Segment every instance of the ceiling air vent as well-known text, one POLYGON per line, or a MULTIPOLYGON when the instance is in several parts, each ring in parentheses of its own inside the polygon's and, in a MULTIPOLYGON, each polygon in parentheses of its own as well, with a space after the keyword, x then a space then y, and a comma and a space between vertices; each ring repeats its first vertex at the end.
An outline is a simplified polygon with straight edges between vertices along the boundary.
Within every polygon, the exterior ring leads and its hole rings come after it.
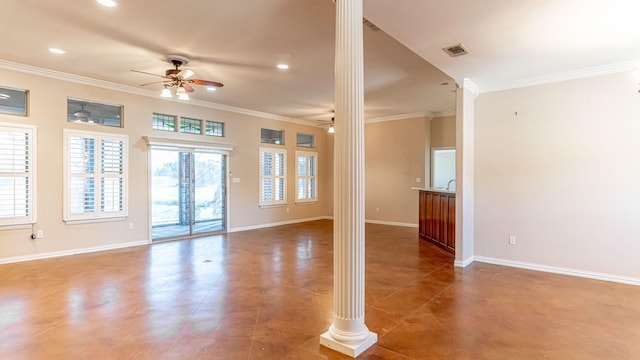
POLYGON ((371 29, 371 30, 375 31, 379 31, 381 29, 378 27, 373 23, 367 19, 365 18, 363 18, 363 24, 371 29))
POLYGON ((456 45, 455 45, 443 48, 444 51, 452 57, 455 57, 464 55, 468 54, 468 52, 464 47, 462 44, 458 44, 456 45))

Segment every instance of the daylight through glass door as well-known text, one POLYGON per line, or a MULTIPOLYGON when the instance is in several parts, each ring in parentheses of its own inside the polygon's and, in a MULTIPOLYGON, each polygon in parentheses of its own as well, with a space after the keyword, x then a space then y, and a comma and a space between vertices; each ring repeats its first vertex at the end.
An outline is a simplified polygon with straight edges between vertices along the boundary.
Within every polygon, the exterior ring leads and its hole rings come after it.
POLYGON ((151 189, 152 205, 152 240, 160 240, 199 236, 225 230, 226 216, 225 170, 226 156, 222 154, 214 153, 187 152, 169 149, 151 149, 152 183, 151 189))

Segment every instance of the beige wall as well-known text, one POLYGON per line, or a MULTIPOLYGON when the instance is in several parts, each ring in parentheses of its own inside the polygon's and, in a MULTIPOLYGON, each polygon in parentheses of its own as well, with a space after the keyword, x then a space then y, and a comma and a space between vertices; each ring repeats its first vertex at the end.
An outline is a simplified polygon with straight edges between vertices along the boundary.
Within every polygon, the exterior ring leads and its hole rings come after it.
POLYGON ((229 184, 229 230, 325 216, 329 207, 327 200, 331 195, 330 174, 319 174, 319 203, 308 205, 295 205, 295 132, 299 131, 316 135, 319 169, 325 169, 332 160, 327 148, 327 135, 325 129, 218 110, 184 103, 143 96, 18 72, 0 69, 0 85, 30 90, 30 113, 28 117, 11 116, 0 114, 0 123, 15 123, 35 125, 38 131, 37 188, 37 229, 44 231, 44 239, 30 240, 31 229, 0 230, 0 263, 3 259, 35 257, 57 252, 68 253, 77 250, 104 247, 149 240, 149 231, 148 150, 142 136, 171 137, 201 141, 223 142, 236 147, 229 157, 229 170, 242 182, 229 184), (63 132, 64 128, 123 134, 129 135, 129 217, 123 221, 67 225, 62 219, 63 203, 63 132), (285 130, 288 161, 288 206, 258 208, 259 192, 258 171, 260 126, 285 130), (113 128, 66 122, 66 106, 67 96, 124 105, 124 128, 113 128), (171 133, 152 130, 152 112, 157 112, 225 122, 226 138, 214 138, 197 135, 171 133), (134 230, 128 230, 128 222, 134 223, 134 230))
POLYGON ((433 118, 431 121, 431 148, 456 147, 456 117, 454 114, 453 116, 439 117, 433 118))
POLYGON ((427 117, 365 124, 365 172, 366 176, 365 195, 365 216, 368 221, 374 221, 417 226, 418 216, 418 192, 411 187, 423 187, 425 179, 425 157, 428 121, 427 117), (421 182, 416 184, 416 178, 420 178, 421 182))
POLYGON ((475 255, 504 260, 560 267, 627 277, 640 277, 640 185, 640 93, 629 72, 491 93, 481 94, 475 101, 475 255), (517 245, 508 245, 509 234, 517 236, 517 245))

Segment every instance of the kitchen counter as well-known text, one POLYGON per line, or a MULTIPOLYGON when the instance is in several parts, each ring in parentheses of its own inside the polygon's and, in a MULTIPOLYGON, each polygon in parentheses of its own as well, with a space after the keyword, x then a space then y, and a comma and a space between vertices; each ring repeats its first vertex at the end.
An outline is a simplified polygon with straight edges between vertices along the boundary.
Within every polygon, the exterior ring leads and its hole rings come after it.
POLYGON ((419 237, 436 245, 451 253, 455 254, 455 191, 449 191, 445 189, 435 188, 413 188, 419 191, 419 237))

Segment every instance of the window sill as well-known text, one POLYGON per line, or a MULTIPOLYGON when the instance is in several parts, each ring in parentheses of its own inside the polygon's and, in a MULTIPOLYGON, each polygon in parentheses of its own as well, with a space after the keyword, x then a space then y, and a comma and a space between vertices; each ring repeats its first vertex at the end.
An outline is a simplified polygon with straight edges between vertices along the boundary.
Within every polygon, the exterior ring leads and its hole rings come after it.
POLYGON ((310 200, 306 201, 296 201, 295 204, 298 205, 303 205, 301 206, 308 205, 315 205, 319 202, 316 200, 310 200))
POLYGON ((259 205, 259 208, 271 208, 284 207, 288 204, 284 203, 280 203, 282 204, 263 204, 259 205))
POLYGON ((65 223, 68 225, 82 224, 89 223, 112 222, 114 222, 123 221, 127 219, 127 217, 125 216, 117 216, 119 217, 102 218, 98 218, 78 219, 64 219, 65 223))

